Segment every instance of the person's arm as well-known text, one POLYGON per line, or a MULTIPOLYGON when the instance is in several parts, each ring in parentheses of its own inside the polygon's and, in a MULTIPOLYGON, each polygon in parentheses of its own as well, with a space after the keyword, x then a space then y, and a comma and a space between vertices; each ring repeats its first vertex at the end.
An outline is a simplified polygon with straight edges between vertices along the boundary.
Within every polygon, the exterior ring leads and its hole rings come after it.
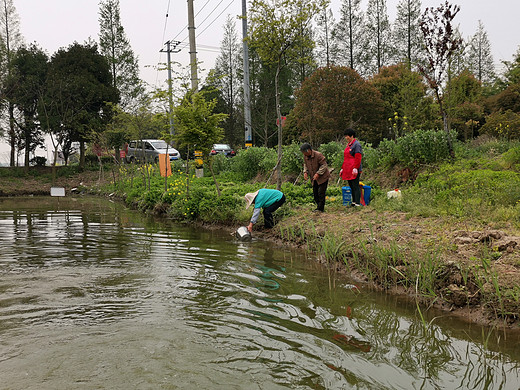
POLYGON ((360 153, 356 153, 354 156, 355 163, 354 165, 356 169, 359 169, 361 164, 362 156, 362 154, 360 153))
POLYGON ((253 225, 256 223, 259 217, 261 209, 259 208, 255 208, 249 224, 248 227, 249 232, 252 232, 253 225))
POLYGON ((323 155, 319 158, 318 163, 319 169, 317 170, 317 174, 321 176, 322 175, 325 173, 328 167, 325 157, 323 155))

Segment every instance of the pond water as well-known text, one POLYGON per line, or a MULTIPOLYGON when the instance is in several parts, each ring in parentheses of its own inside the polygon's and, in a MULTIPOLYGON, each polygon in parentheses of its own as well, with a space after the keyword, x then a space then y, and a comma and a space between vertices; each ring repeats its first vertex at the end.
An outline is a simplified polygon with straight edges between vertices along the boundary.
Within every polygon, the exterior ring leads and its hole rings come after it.
POLYGON ((238 242, 228 231, 208 231, 181 226, 146 216, 104 199, 54 198, 0 198, 0 388, 9 389, 337 389, 520 389, 520 337, 518 333, 498 331, 460 322, 443 314, 430 312, 423 323, 413 304, 399 298, 387 296, 333 274, 304 252, 277 247, 271 243, 257 240, 247 243, 238 242))

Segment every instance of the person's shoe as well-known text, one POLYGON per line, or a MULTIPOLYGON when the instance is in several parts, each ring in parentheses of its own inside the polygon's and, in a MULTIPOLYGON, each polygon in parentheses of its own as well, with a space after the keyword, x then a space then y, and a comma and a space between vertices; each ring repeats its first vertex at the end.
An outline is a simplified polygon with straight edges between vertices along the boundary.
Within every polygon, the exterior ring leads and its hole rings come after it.
POLYGON ((316 213, 317 212, 323 212, 323 211, 318 209, 314 209, 312 212, 316 213))
POLYGON ((351 207, 361 207, 361 205, 356 203, 352 202, 351 207))

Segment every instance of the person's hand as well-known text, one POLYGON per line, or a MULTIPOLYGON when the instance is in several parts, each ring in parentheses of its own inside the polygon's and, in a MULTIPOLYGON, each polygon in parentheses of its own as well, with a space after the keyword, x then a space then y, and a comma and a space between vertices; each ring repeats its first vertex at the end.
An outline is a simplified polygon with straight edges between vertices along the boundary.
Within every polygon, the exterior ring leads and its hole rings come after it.
POLYGON ((251 233, 252 233, 253 227, 253 223, 250 223, 247 227, 248 231, 251 233))
POLYGON ((343 171, 343 169, 340 169, 339 173, 340 177, 343 171))
POLYGON ((307 172, 304 172, 304 180, 308 180, 308 176, 307 172))
POLYGON ((314 182, 315 181, 317 180, 319 176, 318 173, 316 173, 313 178, 314 182))
POLYGON ((357 175, 358 173, 358 169, 354 168, 352 171, 353 176, 354 175, 357 175))

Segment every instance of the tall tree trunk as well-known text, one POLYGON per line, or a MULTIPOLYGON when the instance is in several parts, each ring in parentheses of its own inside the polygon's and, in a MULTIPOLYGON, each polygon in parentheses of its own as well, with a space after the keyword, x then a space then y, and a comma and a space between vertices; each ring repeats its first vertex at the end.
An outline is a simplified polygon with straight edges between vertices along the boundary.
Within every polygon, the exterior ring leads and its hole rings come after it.
POLYGON ((280 63, 281 59, 279 56, 275 78, 275 94, 276 109, 278 120, 278 158, 276 168, 277 176, 277 189, 281 191, 282 179, 281 170, 282 148, 282 121, 280 108, 279 87, 279 83, 280 63))
POLYGON ((9 114, 9 136, 10 150, 10 166, 13 167, 16 165, 16 136, 14 116, 14 106, 10 101, 8 106, 9 114))

